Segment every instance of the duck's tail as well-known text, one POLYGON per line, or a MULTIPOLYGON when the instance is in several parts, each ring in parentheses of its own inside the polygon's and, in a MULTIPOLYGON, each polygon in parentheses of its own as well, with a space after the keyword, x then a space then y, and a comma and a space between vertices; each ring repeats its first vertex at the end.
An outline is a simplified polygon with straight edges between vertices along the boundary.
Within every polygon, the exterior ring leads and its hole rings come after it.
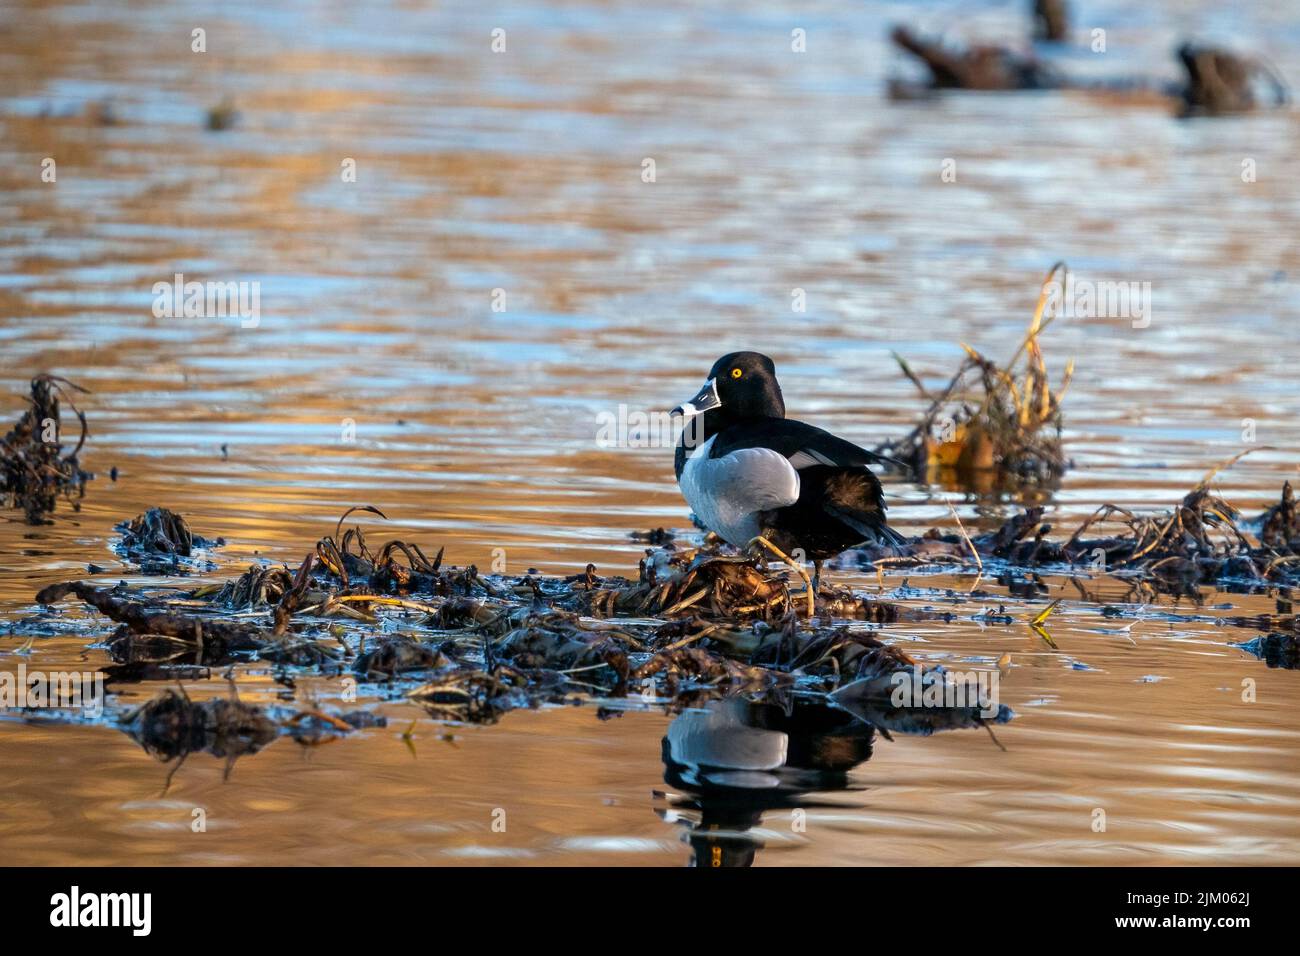
POLYGON ((852 511, 846 508, 827 505, 826 510, 844 524, 863 536, 860 544, 881 547, 897 547, 909 544, 910 540, 886 524, 883 515, 875 512, 867 513, 852 511))
POLYGON ((874 543, 878 545, 893 546, 902 546, 910 544, 910 540, 906 537, 894 529, 882 523, 875 530, 876 541, 874 543))

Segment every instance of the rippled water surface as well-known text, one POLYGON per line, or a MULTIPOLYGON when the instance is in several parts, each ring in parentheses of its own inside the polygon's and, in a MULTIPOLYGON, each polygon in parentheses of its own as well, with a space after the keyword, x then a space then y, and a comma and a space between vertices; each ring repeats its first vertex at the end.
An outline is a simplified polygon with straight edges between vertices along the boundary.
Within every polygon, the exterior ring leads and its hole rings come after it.
MULTIPOLYGON (((1297 471, 1300 247, 1300 128, 1293 112, 1179 122, 1162 103, 1088 94, 958 95, 926 102, 889 102, 885 81, 912 68, 886 46, 887 25, 900 20, 961 37, 1018 43, 1028 28, 1018 3, 668 3, 189 2, 125 4, 6 0, 0 21, 0 412, 17 419, 30 375, 50 370, 88 387, 86 465, 97 474, 80 506, 37 528, 5 513, 0 533, 0 629, 30 615, 39 586, 72 577, 139 580, 109 549, 115 523, 157 503, 184 513, 198 532, 227 539, 216 580, 259 558, 296 563, 348 505, 375 504, 391 519, 371 532, 446 547, 449 562, 487 567, 501 548, 509 570, 633 572, 642 552, 628 532, 660 525, 694 534, 672 477, 671 449, 599 447, 598 414, 670 407, 692 394, 719 353, 747 346, 776 359, 790 412, 866 445, 906 432, 924 407, 890 352, 937 386, 960 360, 962 341, 1004 359, 1016 349, 1047 266, 1065 258, 1080 279, 1150 282, 1152 320, 1062 318, 1044 342, 1053 375, 1077 360, 1065 407, 1067 450, 1077 464, 1048 504, 1052 526, 1067 533, 1104 501, 1147 510, 1171 506, 1218 460, 1260 448, 1217 478, 1221 494, 1255 516, 1297 471), (179 272, 192 279, 260 282, 262 320, 155 318, 152 287, 179 272), (233 130, 207 131, 205 112, 227 100, 239 111, 233 130), (807 53, 789 51, 793 28, 807 30, 807 53), (190 52, 194 27, 207 29, 207 53, 190 52), (56 159, 57 183, 41 181, 44 158, 56 159), (491 52, 493 28, 506 30, 506 52, 491 52), (957 182, 939 179, 946 158, 956 159, 957 182)), ((1222 619, 1277 610, 1279 595, 1215 593, 1149 604, 1129 631, 1103 616, 1099 605, 1134 601, 1121 579, 1047 580, 1047 593, 1027 604, 985 579, 991 597, 954 604, 972 576, 887 576, 885 590, 917 606, 953 604, 957 622, 884 626, 882 634, 926 661, 986 670, 1010 653, 1000 696, 1018 715, 993 741, 981 731, 874 740, 844 780, 810 782, 732 806, 714 792, 694 802, 663 756, 671 716, 651 707, 600 720, 594 707, 514 712, 492 727, 445 726, 398 700, 379 704, 390 724, 311 751, 284 739, 230 768, 209 754, 191 755, 161 796, 169 770, 112 728, 0 717, 0 855, 5 863, 685 863, 693 824, 749 834, 755 863, 1295 863, 1300 861, 1300 678, 1232 646, 1259 635, 1222 619), (1023 624, 979 626, 970 616, 1003 603, 1021 620, 1061 596, 1051 649, 1023 624), (191 832, 192 808, 206 809, 208 832, 191 832)), ((1293 83, 1300 77, 1300 9, 1295 4, 1079 3, 1079 29, 1106 28, 1109 52, 1057 51, 1058 67, 1083 76, 1177 76, 1171 48, 1188 34, 1261 52, 1293 83)), ((0 632, 0 668, 98 666, 107 658, 78 635, 24 640, 0 632)), ((888 482, 892 523, 911 534, 953 524, 943 493, 888 482)), ((967 527, 993 526, 1008 506, 953 497, 967 527)), ((239 673, 245 700, 275 699, 269 667, 239 673)), ((145 701, 159 686, 123 685, 124 702, 145 701)), ((839 570, 835 579, 874 590, 877 581, 839 570)), ((191 693, 225 693, 219 679, 191 693)))

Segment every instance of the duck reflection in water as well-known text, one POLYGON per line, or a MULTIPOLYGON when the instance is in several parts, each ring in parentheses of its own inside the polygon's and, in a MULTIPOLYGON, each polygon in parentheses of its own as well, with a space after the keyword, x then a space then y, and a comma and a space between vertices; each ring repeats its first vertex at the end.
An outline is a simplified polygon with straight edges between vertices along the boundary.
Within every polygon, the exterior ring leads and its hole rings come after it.
MULTIPOLYGON (((990 725, 1005 723, 1015 717, 1011 709, 984 695, 969 705, 955 702, 947 706, 896 706, 888 697, 888 678, 868 678, 849 683, 829 695, 796 694, 783 703, 750 701, 742 698, 716 699, 677 714, 661 744, 667 785, 680 792, 664 794, 665 806, 658 811, 664 819, 687 826, 686 837, 693 849, 693 865, 712 868, 750 866, 763 845, 757 832, 765 813, 788 813, 785 823, 797 835, 807 809, 838 804, 809 799, 810 794, 856 789, 849 777, 850 771, 871 758, 877 732, 891 740, 893 734, 924 736, 947 730, 982 728, 998 743, 990 725)), ((925 676, 926 685, 946 684, 947 674, 937 667, 925 676)))
POLYGON ((798 814, 819 804, 807 798, 809 793, 851 789, 847 772, 870 758, 876 729, 849 713, 826 705, 822 700, 796 697, 789 708, 741 699, 713 700, 703 707, 685 710, 672 721, 661 745, 667 785, 682 792, 665 796, 667 805, 658 811, 665 820, 685 824, 696 867, 750 867, 763 843, 752 830, 761 825, 764 814, 784 811, 795 828, 798 814))

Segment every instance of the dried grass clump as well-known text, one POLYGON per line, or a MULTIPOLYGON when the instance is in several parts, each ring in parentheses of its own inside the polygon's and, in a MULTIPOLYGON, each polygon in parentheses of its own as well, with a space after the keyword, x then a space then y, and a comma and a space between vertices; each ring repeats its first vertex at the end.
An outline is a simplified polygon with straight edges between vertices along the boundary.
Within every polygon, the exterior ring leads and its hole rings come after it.
POLYGON ((1061 448, 1061 400, 1073 374, 1073 361, 1067 365, 1060 388, 1051 389, 1039 338, 1058 314, 1054 308, 1048 313, 1055 276, 1064 284, 1066 264, 1057 262, 1045 277, 1029 331, 1010 361, 1001 367, 964 343, 967 355, 945 388, 937 395, 930 392, 901 357, 896 357, 904 374, 931 404, 911 433, 874 449, 878 454, 901 462, 930 481, 967 490, 986 491, 998 487, 1053 483, 1069 466, 1061 448))
POLYGON ((588 612, 605 616, 649 614, 670 617, 687 614, 715 618, 780 620, 794 605, 785 578, 760 567, 754 559, 693 550, 652 552, 641 562, 639 582, 610 581, 579 595, 579 601, 588 612))
MULTIPOLYGON (((1043 523, 1044 508, 1035 506, 1009 518, 998 529, 975 537, 970 545, 986 559, 996 559, 1012 567, 1033 568, 1060 565, 1121 574, 1129 579, 1148 582, 1157 590, 1191 595, 1197 585, 1214 583, 1295 586, 1300 584, 1300 521, 1290 483, 1285 484, 1278 503, 1267 509, 1256 522, 1245 522, 1240 512, 1210 487, 1215 475, 1248 453, 1244 452, 1212 468, 1176 506, 1162 513, 1139 514, 1116 504, 1104 504, 1078 526, 1065 542, 1048 540, 1052 525, 1043 523), (1101 527, 1119 525, 1119 533, 1099 534, 1101 527), (1250 527, 1260 528, 1256 541, 1252 540, 1250 527)), ((929 535, 915 542, 900 561, 914 555, 917 562, 950 560, 951 552, 921 547, 932 540, 929 535)))

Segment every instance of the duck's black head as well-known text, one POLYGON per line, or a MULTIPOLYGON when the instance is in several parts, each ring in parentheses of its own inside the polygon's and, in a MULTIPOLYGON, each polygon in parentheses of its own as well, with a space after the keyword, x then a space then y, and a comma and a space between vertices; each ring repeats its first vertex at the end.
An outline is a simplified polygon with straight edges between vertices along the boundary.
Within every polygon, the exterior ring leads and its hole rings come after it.
POLYGON ((774 363, 767 356, 754 352, 734 352, 720 358, 711 369, 708 380, 694 398, 673 410, 673 415, 682 415, 686 420, 676 451, 675 470, 680 479, 688 455, 719 432, 733 424, 758 419, 785 418, 784 400, 775 375, 774 363))
POLYGON ((674 411, 687 417, 706 412, 711 433, 734 422, 763 418, 785 418, 785 407, 772 360, 758 352, 734 352, 722 357, 713 365, 706 383, 697 395, 674 411))

